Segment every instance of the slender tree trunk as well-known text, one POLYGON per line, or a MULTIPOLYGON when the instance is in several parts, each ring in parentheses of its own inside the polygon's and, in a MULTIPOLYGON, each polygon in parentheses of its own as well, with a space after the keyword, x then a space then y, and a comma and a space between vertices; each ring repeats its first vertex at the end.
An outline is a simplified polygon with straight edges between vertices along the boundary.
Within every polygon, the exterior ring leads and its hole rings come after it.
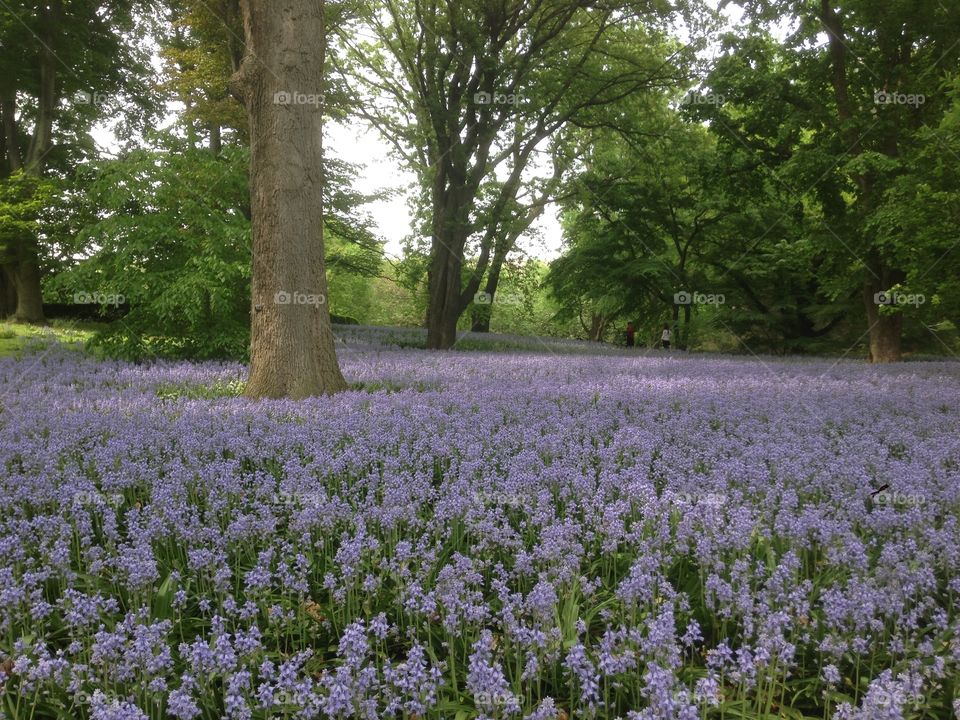
POLYGON ((252 310, 250 375, 246 392, 249 397, 287 397, 295 399, 340 391, 347 387, 337 362, 326 297, 327 289, 323 259, 322 212, 322 111, 319 100, 322 90, 324 55, 324 3, 320 0, 241 0, 247 51, 236 79, 248 111, 251 147, 250 174, 252 226, 252 310))
POLYGON ((211 152, 215 156, 220 156, 222 149, 221 126, 217 123, 212 123, 210 126, 210 133, 209 144, 211 152))
MULTIPOLYGON (((868 273, 863 286, 863 297, 869 330, 870 361, 875 363, 896 362, 901 361, 901 342, 903 319, 901 312, 893 314, 882 314, 874 299, 875 293, 886 290, 904 278, 902 271, 887 267, 879 257, 879 250, 874 245, 869 251, 871 256, 868 273)), ((820 16, 828 35, 832 74, 831 80, 837 105, 838 117, 841 125, 848 125, 855 112, 850 97, 846 62, 848 50, 843 23, 830 0, 820 0, 820 16)), ((857 181, 860 191, 858 202, 866 214, 872 208, 874 192, 872 178, 867 174, 858 174, 857 181)), ((847 141, 853 140, 848 151, 851 157, 859 157, 863 151, 861 138, 852 127, 845 132, 847 141)), ((886 137, 887 155, 897 157, 897 139, 895 133, 886 137)))
POLYGON ((491 304, 485 305, 475 305, 473 309, 471 329, 472 332, 489 333, 493 310, 499 279, 499 267, 492 266, 483 291, 491 299, 491 304))

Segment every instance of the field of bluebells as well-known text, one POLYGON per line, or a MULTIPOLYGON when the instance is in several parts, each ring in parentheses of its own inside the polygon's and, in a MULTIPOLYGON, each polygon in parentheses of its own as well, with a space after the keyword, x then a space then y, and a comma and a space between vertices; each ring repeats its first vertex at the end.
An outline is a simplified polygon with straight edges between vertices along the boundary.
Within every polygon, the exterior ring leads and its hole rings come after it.
POLYGON ((960 363, 871 366, 851 361, 757 359, 551 347, 511 352, 428 352, 377 343, 374 335, 340 348, 341 364, 354 390, 331 398, 253 403, 239 397, 245 368, 226 364, 129 364, 98 361, 74 350, 53 348, 0 361, 0 695, 6 719, 417 718, 699 720, 706 718, 889 720, 960 716, 960 576, 960 363))

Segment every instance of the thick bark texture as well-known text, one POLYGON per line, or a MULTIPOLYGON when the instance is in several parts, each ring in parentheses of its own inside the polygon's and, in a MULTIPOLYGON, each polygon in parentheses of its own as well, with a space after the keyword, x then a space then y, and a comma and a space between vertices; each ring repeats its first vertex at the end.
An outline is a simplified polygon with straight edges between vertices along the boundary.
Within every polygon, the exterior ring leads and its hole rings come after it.
POLYGON ((16 292, 16 306, 14 321, 19 323, 46 324, 43 308, 40 273, 36 256, 34 253, 32 257, 27 257, 12 267, 12 275, 16 292))
POLYGON ((0 266, 0 319, 6 318, 14 314, 16 310, 17 298, 14 279, 10 266, 0 266))
POLYGON ((881 363, 898 362, 902 360, 901 344, 903 320, 902 312, 882 313, 876 298, 877 293, 885 291, 903 279, 903 273, 886 269, 874 264, 872 270, 867 273, 863 288, 863 298, 869 329, 869 360, 873 363, 881 363))
POLYGON ((324 3, 320 0, 241 0, 247 51, 235 81, 248 109, 251 146, 250 177, 252 222, 252 306, 250 374, 246 391, 247 397, 298 398, 336 392, 347 387, 337 362, 326 297, 327 289, 323 258, 322 213, 322 119, 321 98, 323 74, 324 3))
POLYGON ((462 312, 460 283, 461 279, 462 260, 460 254, 443 243, 435 243, 429 276, 429 306, 427 320, 427 348, 432 349, 449 349, 455 344, 457 323, 462 312))

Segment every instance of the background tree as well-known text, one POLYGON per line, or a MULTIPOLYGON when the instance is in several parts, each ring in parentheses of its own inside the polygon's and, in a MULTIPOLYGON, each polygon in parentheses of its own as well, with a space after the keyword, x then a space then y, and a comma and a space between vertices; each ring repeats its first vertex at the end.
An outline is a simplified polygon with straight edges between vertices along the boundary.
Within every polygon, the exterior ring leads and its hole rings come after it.
MULTIPOLYGON (((36 177, 51 175, 62 177, 94 150, 87 131, 99 118, 123 116, 134 120, 150 109, 144 80, 149 76, 145 54, 137 49, 146 29, 135 11, 142 5, 134 0, 52 0, 40 4, 10 0, 0 14, 0 183, 20 183, 13 176, 20 173, 36 177)), ((15 319, 22 322, 44 322, 40 270, 45 252, 36 233, 25 228, 20 234, 8 235, 1 249, 0 295, 10 301, 15 295, 15 319)))
MULTIPOLYGON (((362 16, 362 28, 348 23, 339 35, 347 61, 339 64, 366 97, 360 112, 381 132, 418 175, 431 209, 428 318, 428 347, 449 348, 455 340, 457 322, 478 289, 496 254, 496 243, 512 234, 499 228, 516 222, 516 205, 525 174, 547 139, 568 124, 596 124, 599 110, 637 92, 675 83, 682 74, 681 50, 667 48, 665 27, 669 16, 659 5, 633 2, 596 5, 578 0, 533 1, 504 4, 477 1, 443 2, 430 3, 393 1, 362 16), (486 181, 495 178, 502 181, 482 213, 477 202, 486 181), (467 278, 462 275, 468 254, 477 256, 476 266, 467 278), (353 40, 369 27, 377 41, 368 43, 353 40)), ((534 196, 529 204, 534 207, 543 199, 534 196)))
POLYGON ((819 220, 812 234, 818 276, 833 298, 841 301, 855 288, 865 313, 871 359, 877 362, 900 360, 905 307, 880 307, 876 294, 896 288, 910 290, 904 284, 917 257, 914 239, 905 243, 901 232, 885 233, 895 225, 878 222, 899 179, 910 173, 915 157, 925 149, 924 127, 937 127, 948 103, 943 80, 955 76, 960 52, 956 40, 960 19, 940 2, 876 4, 866 0, 808 3, 761 0, 744 3, 747 21, 738 34, 727 39, 727 51, 708 80, 711 89, 731 100, 722 107, 704 109, 714 131, 751 148, 761 143, 780 152, 763 155, 763 166, 790 190, 806 215, 819 220), (764 29, 784 16, 796 18, 795 29, 782 44, 765 41, 764 29), (854 285, 852 268, 861 276, 854 285))

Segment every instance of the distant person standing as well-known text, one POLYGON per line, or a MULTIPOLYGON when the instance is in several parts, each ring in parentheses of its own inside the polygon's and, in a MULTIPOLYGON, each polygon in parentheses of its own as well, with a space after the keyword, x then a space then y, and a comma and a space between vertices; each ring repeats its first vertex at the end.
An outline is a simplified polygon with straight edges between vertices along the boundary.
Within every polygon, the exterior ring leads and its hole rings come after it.
POLYGON ((635 328, 632 322, 628 322, 626 328, 626 347, 634 347, 635 343, 635 328))
POLYGON ((672 335, 671 331, 668 325, 664 324, 661 336, 661 344, 662 348, 666 349, 670 349, 672 335))

